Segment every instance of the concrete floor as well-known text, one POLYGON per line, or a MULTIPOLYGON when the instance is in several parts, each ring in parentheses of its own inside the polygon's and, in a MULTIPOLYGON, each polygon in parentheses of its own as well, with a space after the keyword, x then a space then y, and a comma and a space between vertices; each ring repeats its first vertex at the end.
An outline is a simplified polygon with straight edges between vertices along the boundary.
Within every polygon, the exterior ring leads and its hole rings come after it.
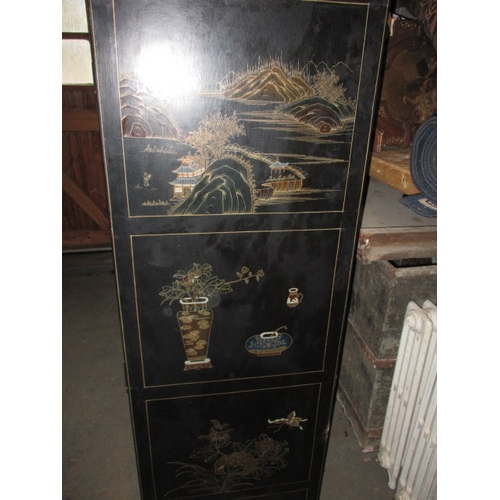
MULTIPOLYGON (((111 252, 93 252, 82 254, 63 254, 62 293, 63 361, 62 500, 140 500, 134 449, 125 381, 121 337, 111 252)), ((321 500, 393 500, 395 491, 389 488, 387 471, 375 462, 377 452, 363 453, 355 437, 350 424, 338 403, 335 412, 321 496, 321 500)))

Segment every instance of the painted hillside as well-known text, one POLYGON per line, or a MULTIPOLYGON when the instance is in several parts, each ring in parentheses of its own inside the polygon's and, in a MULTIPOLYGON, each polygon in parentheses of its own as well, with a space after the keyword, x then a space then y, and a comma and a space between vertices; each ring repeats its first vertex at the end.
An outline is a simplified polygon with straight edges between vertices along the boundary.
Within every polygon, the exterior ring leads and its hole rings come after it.
POLYGON ((305 97, 315 95, 314 89, 298 76, 287 77, 279 67, 275 66, 270 69, 261 69, 258 73, 247 76, 240 81, 233 87, 223 92, 224 96, 235 99, 252 100, 279 102, 292 102, 305 97))
POLYGON ((174 124, 165 114, 159 101, 152 95, 148 91, 140 82, 129 78, 125 78, 120 81, 120 93, 122 120, 122 126, 124 135, 129 137, 152 138, 160 138, 175 139, 179 137, 179 132, 174 124))

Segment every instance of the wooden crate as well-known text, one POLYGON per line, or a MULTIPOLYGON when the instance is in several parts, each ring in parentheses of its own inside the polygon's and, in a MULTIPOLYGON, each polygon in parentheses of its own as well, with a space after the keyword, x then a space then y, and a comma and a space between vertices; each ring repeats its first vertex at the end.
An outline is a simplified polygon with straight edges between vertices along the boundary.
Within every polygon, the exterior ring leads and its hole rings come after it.
POLYGON ((408 195, 417 194, 419 191, 412 180, 410 170, 410 154, 411 148, 389 148, 377 153, 373 153, 371 160, 369 173, 370 177, 378 180, 396 189, 402 193, 408 195))

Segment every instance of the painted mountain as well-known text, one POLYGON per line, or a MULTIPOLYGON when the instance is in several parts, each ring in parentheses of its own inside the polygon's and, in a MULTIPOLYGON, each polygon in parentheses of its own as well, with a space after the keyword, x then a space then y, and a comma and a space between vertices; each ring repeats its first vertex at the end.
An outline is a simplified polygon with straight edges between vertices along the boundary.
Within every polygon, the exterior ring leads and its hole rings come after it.
POLYGON ((319 97, 309 97, 285 106, 278 112, 292 116, 295 120, 313 127, 323 134, 328 134, 331 132, 343 127, 346 123, 354 121, 354 110, 349 104, 339 103, 331 103, 324 99, 319 97))
POLYGON ((224 96, 230 98, 246 100, 254 100, 276 102, 292 102, 302 98, 315 95, 314 89, 299 77, 295 76, 288 78, 280 68, 275 66, 270 69, 263 69, 257 73, 244 78, 233 87, 223 92, 224 96))
POLYGON ((152 138, 160 138, 175 139, 179 137, 179 132, 176 127, 172 122, 161 110, 161 105, 147 90, 140 82, 130 79, 122 79, 120 82, 120 97, 121 103, 122 125, 124 135, 129 137, 152 138))
POLYGON ((249 213, 253 211, 253 204, 252 189, 248 181, 248 170, 235 158, 222 158, 212 163, 203 174, 200 180, 188 197, 172 209, 172 215, 187 215, 237 213, 249 213))

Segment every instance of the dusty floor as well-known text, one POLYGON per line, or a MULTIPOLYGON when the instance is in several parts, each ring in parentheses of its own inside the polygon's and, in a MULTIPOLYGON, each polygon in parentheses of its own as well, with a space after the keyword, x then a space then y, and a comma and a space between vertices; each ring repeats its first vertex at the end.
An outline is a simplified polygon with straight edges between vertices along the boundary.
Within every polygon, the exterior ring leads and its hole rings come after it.
MULTIPOLYGON (((127 394, 125 384, 120 327, 110 251, 97 253, 63 255, 63 323, 63 408, 62 471, 63 475, 62 500, 140 500, 127 394)), ((334 419, 321 496, 321 500, 391 500, 395 492, 389 488, 387 472, 375 462, 376 452, 363 453, 339 404, 336 404, 334 419)))

